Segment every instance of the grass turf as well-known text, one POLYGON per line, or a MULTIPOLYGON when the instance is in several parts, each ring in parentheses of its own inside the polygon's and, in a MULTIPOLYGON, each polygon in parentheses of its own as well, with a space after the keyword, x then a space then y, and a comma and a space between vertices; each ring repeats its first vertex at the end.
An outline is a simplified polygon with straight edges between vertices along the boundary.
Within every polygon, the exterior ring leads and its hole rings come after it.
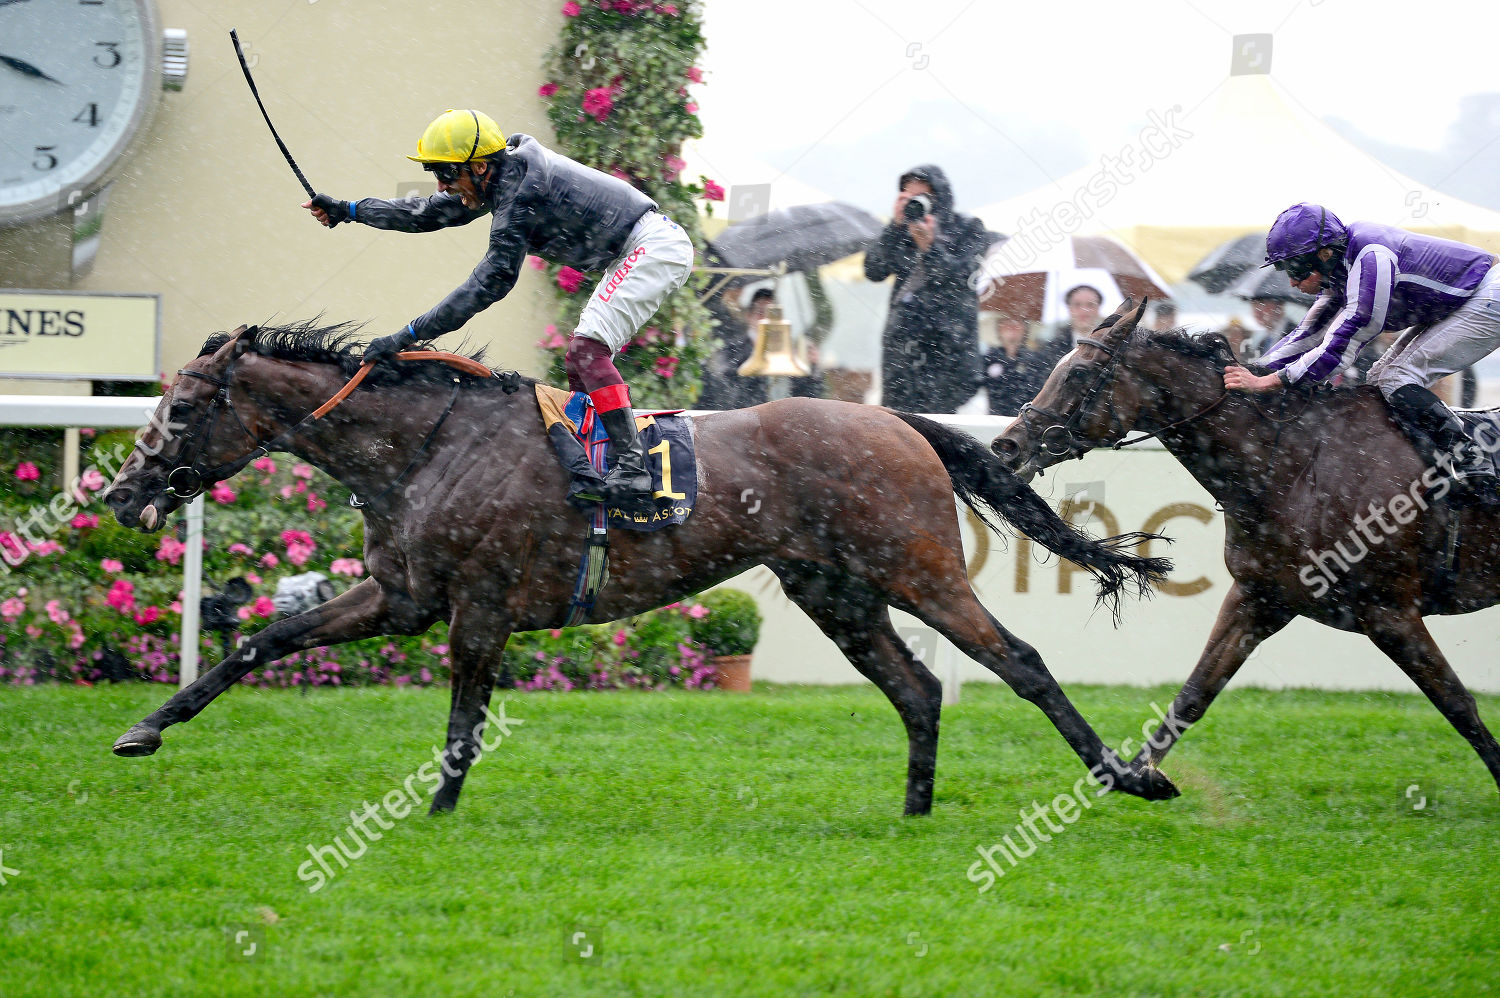
MULTIPOLYGON (((6 760, 0 775, 0 863, 14 871, 0 890, 0 995, 511 995, 1482 994, 1496 989, 1496 788, 1467 744, 1417 695, 1231 691, 1166 763, 1186 796, 1156 805, 1109 794, 983 892, 965 876, 979 848, 1014 833, 1021 809, 1070 791, 1083 769, 1041 714, 1000 687, 971 685, 944 717, 935 810, 927 819, 901 819, 906 743, 893 710, 875 689, 768 688, 752 694, 511 694, 507 714, 525 722, 472 772, 456 814, 404 818, 315 894, 296 873, 309 847, 348 837, 349 812, 392 791, 428 759, 446 722, 447 691, 324 691, 309 696, 237 688, 193 722, 169 730, 157 757, 125 761, 108 755, 111 741, 170 692, 156 687, 0 689, 6 760)), ((1070 691, 1087 718, 1114 744, 1138 732, 1171 690, 1083 687, 1070 691)), ((1481 698, 1482 714, 1500 719, 1500 698, 1481 698)))

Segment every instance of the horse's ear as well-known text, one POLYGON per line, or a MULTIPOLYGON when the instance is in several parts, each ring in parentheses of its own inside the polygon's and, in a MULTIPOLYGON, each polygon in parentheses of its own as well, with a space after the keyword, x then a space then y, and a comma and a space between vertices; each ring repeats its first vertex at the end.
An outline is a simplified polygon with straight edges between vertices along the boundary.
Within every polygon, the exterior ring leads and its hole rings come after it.
POLYGON ((252 347, 259 330, 259 326, 248 326, 242 325, 231 333, 232 353, 233 357, 239 357, 252 347))
POLYGON ((1131 297, 1127 296, 1115 313, 1105 321, 1110 327, 1106 339, 1111 342, 1118 343, 1125 341, 1133 333, 1144 314, 1150 299, 1145 296, 1137 306, 1131 297))
POLYGON ((1133 306, 1133 299, 1127 296, 1114 312, 1102 319, 1094 328, 1093 332, 1100 332, 1114 326, 1126 313, 1133 306))

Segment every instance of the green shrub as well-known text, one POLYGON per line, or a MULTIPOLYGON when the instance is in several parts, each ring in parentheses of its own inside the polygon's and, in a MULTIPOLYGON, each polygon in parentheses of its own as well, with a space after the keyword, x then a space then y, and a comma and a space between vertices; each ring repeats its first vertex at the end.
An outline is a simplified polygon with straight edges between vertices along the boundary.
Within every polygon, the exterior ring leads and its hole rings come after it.
POLYGON ((714 655, 744 655, 751 654, 758 640, 762 621, 756 602, 750 594, 731 588, 715 589, 700 596, 696 602, 708 611, 705 615, 690 617, 692 638, 711 650, 714 655))

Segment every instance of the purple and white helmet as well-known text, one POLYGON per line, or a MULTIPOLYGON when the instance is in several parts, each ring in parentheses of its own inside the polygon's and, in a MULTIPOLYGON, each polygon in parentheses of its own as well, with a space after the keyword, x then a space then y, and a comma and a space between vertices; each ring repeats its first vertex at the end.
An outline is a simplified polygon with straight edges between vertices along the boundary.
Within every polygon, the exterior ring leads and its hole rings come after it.
POLYGON ((1338 217, 1321 205, 1301 202, 1285 210, 1278 216, 1268 233, 1265 265, 1269 266, 1291 258, 1310 253, 1326 246, 1340 246, 1347 243, 1347 229, 1338 217))

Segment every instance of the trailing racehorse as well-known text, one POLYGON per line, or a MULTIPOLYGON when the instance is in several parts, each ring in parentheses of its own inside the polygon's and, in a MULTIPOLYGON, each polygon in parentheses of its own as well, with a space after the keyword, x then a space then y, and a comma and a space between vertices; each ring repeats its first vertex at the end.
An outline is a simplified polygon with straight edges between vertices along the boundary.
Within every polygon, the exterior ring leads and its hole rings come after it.
MULTIPOLYGON (((566 615, 583 541, 583 518, 561 501, 569 484, 545 434, 533 390, 521 377, 466 378, 434 360, 375 367, 363 386, 321 419, 306 418, 360 367, 346 328, 302 326, 244 330, 212 338, 166 393, 140 447, 111 487, 106 499, 123 525, 153 529, 190 494, 238 471, 266 447, 291 451, 364 496, 366 580, 316 609, 274 622, 117 740, 115 752, 129 756, 155 753, 164 727, 190 719, 253 668, 296 650, 388 634, 419 634, 441 619, 451 625, 452 699, 444 774, 432 810, 453 809, 475 753, 502 649, 512 631, 559 627, 566 615), (166 441, 158 428, 174 425, 184 430, 166 441)), ((905 812, 920 815, 931 808, 940 704, 940 684, 900 641, 886 611, 893 605, 924 620, 1042 709, 1087 766, 1122 767, 1069 701, 1034 650, 1005 630, 978 602, 966 578, 952 492, 981 513, 996 513, 1031 538, 1091 571, 1112 604, 1126 586, 1140 590, 1168 564, 1124 553, 1137 535, 1097 543, 1067 525, 975 440, 919 417, 848 403, 793 399, 694 419, 700 483, 697 507, 686 523, 654 533, 619 532, 612 541, 610 583, 599 595, 591 620, 616 620, 693 594, 760 563, 772 569, 789 595, 894 704, 910 738, 905 812), (740 502, 753 493, 758 510, 740 502)), ((1151 799, 1176 794, 1160 774, 1112 778, 1118 789, 1151 799)))
POLYGON ((1136 331, 1145 303, 1128 315, 1129 301, 1059 363, 1037 396, 991 447, 1025 481, 1043 469, 1101 446, 1118 444, 1133 429, 1158 438, 1223 508, 1226 525, 1226 564, 1234 579, 1198 664, 1177 696, 1166 720, 1132 764, 1139 772, 1154 770, 1186 727, 1197 721, 1258 645, 1298 616, 1366 636, 1400 667, 1475 749, 1500 783, 1500 747, 1479 718, 1474 699, 1455 675, 1423 623, 1423 615, 1468 613, 1500 602, 1500 514, 1442 500, 1449 483, 1418 454, 1373 388, 1288 392, 1279 401, 1224 390, 1223 370, 1237 361, 1223 336, 1136 331), (1456 541, 1456 565, 1447 556, 1456 541))

